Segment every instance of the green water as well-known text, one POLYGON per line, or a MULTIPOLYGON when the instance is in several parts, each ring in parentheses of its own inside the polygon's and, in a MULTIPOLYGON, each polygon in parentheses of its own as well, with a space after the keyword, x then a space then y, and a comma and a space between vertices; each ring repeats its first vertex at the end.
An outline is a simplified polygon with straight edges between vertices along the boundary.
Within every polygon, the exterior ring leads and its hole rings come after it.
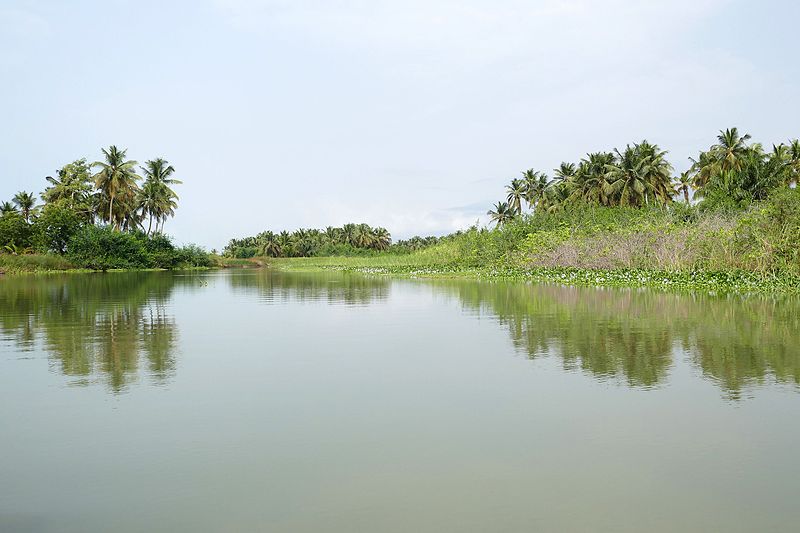
POLYGON ((292 274, 264 271, 194 273, 116 273, 0 279, 0 531, 105 532, 199 532, 268 531, 273 532, 796 531, 800 524, 800 304, 797 300, 676 295, 644 291, 582 289, 512 283, 406 280, 332 273, 292 274))

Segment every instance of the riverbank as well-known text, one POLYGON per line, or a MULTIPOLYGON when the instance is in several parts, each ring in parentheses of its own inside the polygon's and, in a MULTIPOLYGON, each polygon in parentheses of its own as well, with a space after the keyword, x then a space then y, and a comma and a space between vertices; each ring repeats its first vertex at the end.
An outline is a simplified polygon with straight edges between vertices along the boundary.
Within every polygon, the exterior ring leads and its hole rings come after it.
POLYGON ((136 268, 110 268, 105 270, 88 268, 76 265, 63 256, 55 254, 24 254, 20 255, 0 254, 0 275, 12 275, 58 273, 82 273, 108 271, 148 271, 171 270, 205 270, 217 268, 221 269, 232 268, 259 268, 265 265, 260 258, 242 259, 235 259, 212 255, 209 255, 209 262, 207 266, 186 265, 178 266, 170 269, 146 267, 136 268))
POLYGON ((741 271, 673 271, 649 269, 618 269, 606 270, 565 267, 515 268, 482 267, 470 267, 454 265, 421 264, 413 253, 403 258, 398 256, 365 258, 355 257, 295 258, 269 259, 268 267, 293 272, 331 270, 373 275, 386 275, 415 278, 461 278, 495 280, 512 280, 573 286, 647 288, 660 290, 724 294, 731 293, 747 294, 760 293, 800 294, 800 277, 785 275, 774 276, 741 271))

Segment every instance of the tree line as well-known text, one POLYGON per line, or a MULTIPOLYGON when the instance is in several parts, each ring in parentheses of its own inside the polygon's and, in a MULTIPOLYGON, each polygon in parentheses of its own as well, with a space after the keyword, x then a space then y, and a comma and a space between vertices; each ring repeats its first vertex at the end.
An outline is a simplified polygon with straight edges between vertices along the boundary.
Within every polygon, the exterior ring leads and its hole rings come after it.
POLYGON ((385 228, 379 227, 373 228, 366 224, 347 223, 340 227, 328 227, 323 230, 302 228, 293 232, 283 231, 278 232, 264 231, 255 236, 238 239, 231 239, 223 250, 223 255, 228 257, 243 258, 253 257, 257 255, 271 257, 305 257, 317 255, 335 255, 371 251, 386 251, 391 245, 391 235, 385 228))
POLYGON ((204 263, 203 252, 194 246, 177 251, 163 232, 167 219, 173 216, 178 206, 178 196, 172 187, 182 182, 174 177, 175 169, 164 157, 147 160, 140 167, 137 161, 127 157, 127 150, 112 146, 101 149, 103 158, 89 164, 85 157, 69 163, 57 170, 55 176, 46 176, 47 187, 38 195, 43 203, 38 205, 36 196, 32 192, 20 191, 11 200, 0 203, 0 246, 5 253, 18 254, 34 251, 69 255, 82 266, 102 268, 149 267, 168 267, 180 263, 204 263))
POLYGON ((384 227, 372 227, 364 223, 349 223, 339 227, 328 226, 324 229, 299 229, 293 232, 283 231, 278 232, 264 231, 255 236, 238 239, 231 239, 222 252, 224 256, 235 258, 248 258, 257 256, 276 257, 297 257, 351 255, 360 255, 381 252, 399 253, 417 250, 434 245, 449 237, 415 236, 406 240, 392 241, 391 234, 384 227))
POLYGON ((741 135, 735 127, 720 132, 716 143, 695 158, 690 158, 691 168, 675 177, 671 165, 666 159, 667 152, 647 140, 608 152, 590 153, 576 164, 564 162, 555 170, 552 180, 546 173, 530 169, 522 172, 522 177, 513 179, 506 187, 506 199, 496 203, 487 214, 499 226, 522 214, 526 205, 532 211, 541 210, 555 212, 577 204, 616 207, 664 206, 681 198, 687 205, 695 198, 708 208, 719 207, 740 208, 765 198, 779 186, 796 186, 800 175, 800 141, 796 140, 772 146, 768 151, 759 143, 750 143, 750 134, 741 135))

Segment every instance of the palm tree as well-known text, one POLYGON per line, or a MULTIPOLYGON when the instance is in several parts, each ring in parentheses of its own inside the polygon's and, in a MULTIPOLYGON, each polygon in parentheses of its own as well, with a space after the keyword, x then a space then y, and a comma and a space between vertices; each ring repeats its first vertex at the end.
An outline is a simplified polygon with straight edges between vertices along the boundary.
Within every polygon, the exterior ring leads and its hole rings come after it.
POLYGON ((21 191, 14 196, 13 201, 18 207, 22 215, 26 222, 30 222, 30 216, 35 206, 35 199, 34 194, 21 191))
POLYGON ((747 142, 752 137, 748 134, 740 136, 737 128, 734 127, 720 132, 717 138, 719 143, 711 147, 712 151, 717 153, 717 159, 720 166, 719 171, 732 170, 739 170, 741 167, 741 159, 748 148, 747 142))
POLYGON ((522 213, 522 200, 525 194, 525 182, 520 179, 512 179, 511 183, 506 186, 507 194, 507 202, 510 209, 516 214, 522 213))
POLYGON ((372 244, 374 249, 382 251, 388 249, 391 243, 391 236, 389 231, 382 227, 378 227, 373 229, 372 236, 372 244))
POLYGON ((513 219, 517 213, 511 208, 507 202, 501 202, 496 203, 493 210, 487 212, 493 222, 495 222, 497 226, 503 225, 513 219))
POLYGON ((531 209, 533 209, 540 203, 543 198, 546 187, 547 188, 549 181, 546 174, 529 169, 529 170, 523 172, 523 179, 525 183, 525 199, 531 209))
POLYGON ((789 145, 789 157, 790 171, 787 183, 787 185, 796 187, 800 178, 800 140, 794 139, 789 145))
POLYGON ((279 257, 281 254, 281 247, 278 236, 271 231, 266 231, 259 235, 258 239, 260 242, 260 255, 275 257, 279 257))
POLYGON ((691 170, 681 173, 677 181, 675 189, 678 194, 683 194, 685 202, 687 205, 690 203, 689 190, 692 184, 692 177, 691 170))
POLYGON ((16 206, 12 203, 7 201, 3 201, 5 202, 0 203, 0 215, 5 216, 14 213, 18 213, 16 206))
POLYGON ((147 216, 149 220, 148 224, 147 233, 149 236, 151 232, 153 219, 160 217, 162 204, 162 192, 158 184, 151 180, 146 180, 139 192, 138 199, 138 207, 141 211, 142 216, 147 216))
POLYGON ((130 219, 135 207, 134 202, 138 188, 137 182, 139 177, 135 172, 136 161, 126 159, 127 150, 121 150, 113 145, 106 149, 102 149, 106 161, 96 161, 91 166, 101 168, 94 176, 95 184, 101 195, 101 206, 107 205, 107 217, 103 216, 114 228, 118 229, 130 219), (113 210, 117 202, 117 211, 113 210))
POLYGON ((170 186, 176 184, 182 184, 182 181, 175 179, 171 177, 175 171, 174 167, 169 162, 162 158, 146 161, 144 167, 140 167, 145 177, 145 185, 151 183, 152 187, 157 199, 154 205, 147 209, 146 213, 151 219, 155 218, 156 222, 156 232, 159 232, 159 221, 161 224, 161 231, 163 231, 163 226, 168 216, 174 216, 174 211, 177 207, 178 196, 170 186))
POLYGON ((647 198, 652 194, 652 188, 643 171, 644 162, 639 156, 635 147, 628 145, 623 153, 616 149, 617 161, 609 166, 608 175, 612 190, 616 198, 616 202, 621 206, 638 207, 647 202, 647 198))
POLYGON ((583 158, 577 168, 568 180, 564 182, 567 194, 567 201, 574 202, 582 201, 605 206, 613 204, 612 198, 613 190, 607 173, 610 166, 616 162, 615 154, 608 152, 589 153, 586 158, 583 158))
MULTIPOLYGON (((656 145, 644 140, 635 147, 636 153, 642 165, 642 172, 649 185, 649 191, 652 192, 653 200, 660 200, 663 205, 671 201, 673 192, 672 181, 672 166, 666 159, 667 152, 662 150, 656 145)), ((646 198, 647 203, 650 198, 646 198)))
POLYGON ((357 240, 358 234, 357 225, 349 223, 342 226, 342 236, 346 244, 353 246, 357 246, 357 240))

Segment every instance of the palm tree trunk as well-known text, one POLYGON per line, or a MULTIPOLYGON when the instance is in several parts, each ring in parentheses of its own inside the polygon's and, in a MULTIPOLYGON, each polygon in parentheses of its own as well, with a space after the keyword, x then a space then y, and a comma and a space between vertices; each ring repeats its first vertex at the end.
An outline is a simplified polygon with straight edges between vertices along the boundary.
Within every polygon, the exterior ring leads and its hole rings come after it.
POLYGON ((151 231, 152 221, 153 217, 151 212, 149 215, 149 222, 148 226, 147 235, 149 236, 151 231))
POLYGON ((688 191, 688 188, 684 187, 683 191, 684 193, 685 203, 688 205, 690 203, 688 191))
POLYGON ((113 217, 113 203, 114 199, 113 195, 110 195, 109 214, 109 223, 112 224, 112 228, 115 228, 115 224, 114 226, 112 215, 113 217))

